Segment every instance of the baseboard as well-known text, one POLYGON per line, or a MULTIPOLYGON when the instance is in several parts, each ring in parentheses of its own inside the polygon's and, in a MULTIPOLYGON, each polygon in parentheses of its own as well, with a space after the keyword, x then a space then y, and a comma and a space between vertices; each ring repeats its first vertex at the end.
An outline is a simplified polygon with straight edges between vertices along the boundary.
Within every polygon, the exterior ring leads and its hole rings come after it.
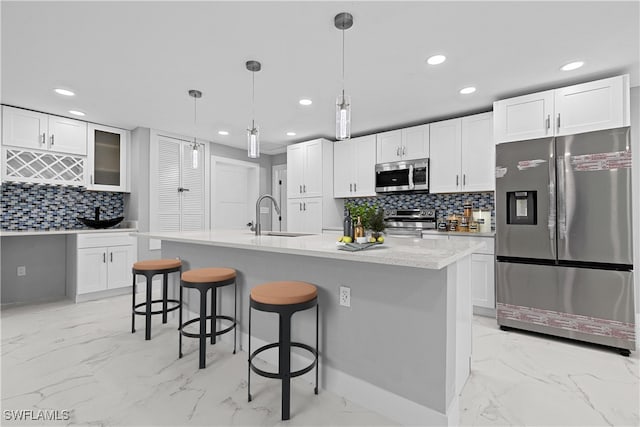
MULTIPOLYGON (((453 426, 458 424, 459 418, 459 397, 455 396, 450 404, 446 414, 431 409, 336 369, 322 364, 322 353, 320 359, 320 377, 319 388, 331 392, 403 425, 414 425, 453 426)), ((291 365, 293 369, 299 369, 309 365, 312 360, 306 356, 292 352, 291 365)), ((259 359, 274 367, 278 365, 278 356, 276 350, 260 353, 259 359)), ((248 347, 248 337, 247 333, 239 332, 240 349, 247 351, 248 347)), ((309 383, 311 387, 315 384, 315 369, 299 378, 309 383)), ((252 350, 269 343, 252 336, 252 350)), ((219 337, 224 342, 232 342, 234 336, 230 333, 219 337)))
POLYGON ((479 315, 485 317, 489 317, 495 319, 496 317, 496 312, 495 308, 490 308, 475 306, 473 306, 473 314, 475 315, 479 315))
POLYGON ((131 286, 113 289, 112 289, 84 294, 80 294, 75 297, 75 302, 77 303, 95 300, 111 297, 127 294, 131 294, 131 286))

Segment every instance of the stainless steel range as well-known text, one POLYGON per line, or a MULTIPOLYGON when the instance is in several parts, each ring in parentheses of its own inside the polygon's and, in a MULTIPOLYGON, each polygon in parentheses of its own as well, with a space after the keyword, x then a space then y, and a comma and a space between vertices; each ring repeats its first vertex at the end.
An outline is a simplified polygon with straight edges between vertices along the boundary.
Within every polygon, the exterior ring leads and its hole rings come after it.
POLYGON ((436 229, 436 214, 434 209, 394 209, 392 210, 385 210, 385 216, 384 220, 387 234, 391 235, 400 236, 422 237, 422 230, 432 230, 436 229))

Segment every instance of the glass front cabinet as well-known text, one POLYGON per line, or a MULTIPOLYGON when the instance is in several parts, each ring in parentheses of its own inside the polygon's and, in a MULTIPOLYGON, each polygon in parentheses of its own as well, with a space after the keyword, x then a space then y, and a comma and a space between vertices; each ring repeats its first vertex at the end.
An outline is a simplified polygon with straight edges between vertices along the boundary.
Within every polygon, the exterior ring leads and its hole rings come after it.
POLYGON ((93 124, 89 124, 88 135, 87 180, 87 188, 90 190, 124 192, 129 192, 127 170, 127 161, 129 132, 122 129, 115 128, 93 124))

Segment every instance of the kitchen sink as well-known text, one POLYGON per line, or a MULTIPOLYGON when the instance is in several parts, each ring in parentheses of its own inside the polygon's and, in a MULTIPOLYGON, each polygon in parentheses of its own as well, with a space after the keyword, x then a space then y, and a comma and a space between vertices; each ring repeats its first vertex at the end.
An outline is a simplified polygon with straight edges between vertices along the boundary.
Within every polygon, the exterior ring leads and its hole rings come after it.
POLYGON ((92 228, 99 229, 103 229, 112 227, 120 223, 125 217, 119 217, 110 219, 102 220, 94 220, 86 218, 82 218, 78 217, 77 219, 87 226, 92 228))
POLYGON ((267 231, 262 233, 262 235, 272 236, 285 237, 292 237, 309 236, 314 234, 308 233, 303 233, 285 232, 271 231, 267 231))

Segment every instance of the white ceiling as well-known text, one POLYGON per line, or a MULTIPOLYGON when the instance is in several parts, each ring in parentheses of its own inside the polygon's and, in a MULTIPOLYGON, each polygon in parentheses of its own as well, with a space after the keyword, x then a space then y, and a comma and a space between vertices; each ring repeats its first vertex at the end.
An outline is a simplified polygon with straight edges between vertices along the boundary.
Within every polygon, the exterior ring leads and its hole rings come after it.
POLYGON ((346 93, 352 97, 352 136, 491 109, 492 102, 501 98, 629 72, 633 86, 639 85, 640 2, 310 2, 2 2, 2 86, 0 102, 67 116, 70 108, 86 112, 85 120, 132 129, 140 125, 244 148, 246 128, 251 118, 251 73, 245 69, 245 61, 256 58, 264 67, 256 76, 256 121, 260 126, 264 153, 282 152, 286 144, 318 137, 334 138, 334 103, 341 86, 341 32, 332 25, 335 14, 346 10, 354 15, 354 26, 346 32, 346 93), (198 123, 194 125, 193 99, 187 95, 188 89, 199 89, 205 94, 197 103, 198 123), (561 72, 558 67, 573 60, 584 60, 587 65, 573 72, 561 72), (441 66, 427 66, 425 59, 436 52, 448 56, 441 66), (60 86, 77 92, 74 98, 61 97, 51 90, 60 86), (463 96, 457 90, 470 84, 479 88, 475 94, 463 96), (305 108, 297 103, 303 96, 313 100, 313 105, 305 108), (218 130, 229 130, 230 136, 217 135, 218 130), (286 131, 296 131, 297 137, 286 137, 286 131))

